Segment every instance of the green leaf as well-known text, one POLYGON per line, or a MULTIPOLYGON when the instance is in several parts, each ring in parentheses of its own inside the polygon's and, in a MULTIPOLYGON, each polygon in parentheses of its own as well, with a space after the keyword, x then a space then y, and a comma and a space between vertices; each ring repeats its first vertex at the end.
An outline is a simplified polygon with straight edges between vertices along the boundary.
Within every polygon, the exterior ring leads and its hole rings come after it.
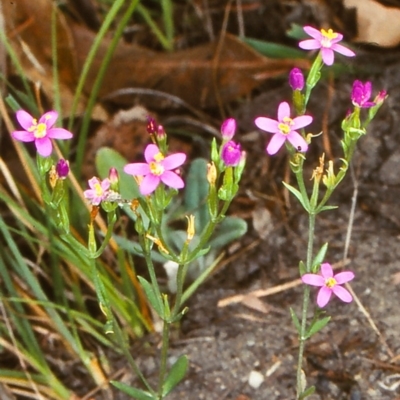
POLYGON ((300 261, 299 264, 299 270, 300 276, 304 275, 307 271, 306 270, 306 266, 304 262, 302 261, 300 261))
POLYGON ((128 163, 126 159, 116 151, 110 148, 102 147, 97 151, 95 162, 96 166, 99 176, 103 179, 108 177, 109 171, 112 166, 117 169, 119 175, 120 185, 120 190, 122 198, 127 199, 131 199, 136 198, 141 196, 139 190, 138 186, 133 177, 127 174, 123 171, 123 167, 128 163))
POLYGON ((294 324, 299 335, 301 334, 301 325, 299 320, 297 316, 291 306, 290 308, 290 312, 292 320, 294 324))
POLYGON ((317 209, 316 212, 319 213, 319 212, 331 210, 339 208, 337 207, 339 206, 327 205, 317 209))
POLYGON ((297 198, 303 207, 306 211, 309 211, 309 207, 307 203, 308 202, 308 198, 306 202, 301 193, 301 192, 292 186, 284 182, 282 182, 285 187, 297 198))
POLYGON ((243 219, 236 217, 229 217, 229 216, 224 219, 216 229, 215 233, 213 235, 213 239, 209 243, 211 248, 216 249, 223 247, 233 241, 239 238, 244 235, 247 231, 247 223, 243 219))
POLYGON ((207 160, 199 158, 192 161, 187 177, 185 180, 184 203, 185 211, 195 216, 195 230, 199 235, 202 231, 207 224, 210 218, 206 201, 209 189, 209 184, 207 180, 207 160))
POLYGON ((306 58, 307 54, 306 52, 299 50, 293 48, 288 46, 256 39, 248 38, 241 38, 242 41, 254 49, 262 55, 270 58, 281 59, 285 58, 298 59, 302 59, 306 58))
POLYGON ((111 384, 121 391, 128 395, 137 400, 155 400, 156 398, 150 393, 146 391, 139 389, 134 388, 124 383, 115 381, 110 381, 111 384))
POLYGON ((309 328, 306 334, 306 338, 309 338, 316 333, 322 329, 327 325, 331 318, 332 317, 328 316, 314 322, 309 328))
POLYGON ((317 272, 317 267, 324 261, 328 247, 328 243, 325 243, 321 248, 313 260, 312 265, 312 272, 315 273, 317 272))
POLYGON ((152 286, 146 279, 138 275, 138 279, 142 286, 148 300, 154 309, 161 318, 164 319, 164 309, 162 303, 162 299, 157 297, 157 295, 152 286))
POLYGON ((308 388, 300 394, 299 399, 300 400, 304 399, 309 396, 315 392, 315 388, 316 387, 312 386, 308 388))
POLYGON ((186 356, 182 354, 171 368, 164 382, 163 387, 163 396, 168 395, 180 382, 184 377, 186 373, 188 366, 188 360, 186 356))

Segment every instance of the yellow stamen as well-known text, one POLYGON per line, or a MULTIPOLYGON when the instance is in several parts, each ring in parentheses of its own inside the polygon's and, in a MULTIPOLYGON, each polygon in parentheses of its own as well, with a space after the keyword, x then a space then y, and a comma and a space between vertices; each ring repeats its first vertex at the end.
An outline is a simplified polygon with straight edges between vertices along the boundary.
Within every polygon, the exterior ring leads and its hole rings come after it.
POLYGON ((334 39, 339 35, 331 29, 330 28, 327 32, 325 29, 321 29, 321 33, 326 39, 330 40, 334 39))
POLYGON ((325 280, 325 285, 329 288, 330 288, 334 287, 337 283, 335 279, 335 278, 332 277, 325 280))
POLYGON ((157 175, 158 176, 162 175, 164 171, 164 167, 160 164, 157 162, 150 162, 149 165, 150 170, 153 175, 157 175))
POLYGON ((47 128, 46 124, 42 123, 40 123, 35 127, 34 134, 35 138, 42 138, 46 136, 47 132, 47 128))
POLYGON ((282 134, 286 135, 290 133, 291 129, 289 125, 285 123, 280 123, 278 126, 278 127, 282 134))
POLYGON ((103 195, 103 190, 100 184, 101 183, 97 183, 94 185, 94 189, 97 197, 98 195, 99 197, 103 195))
POLYGON ((154 160, 157 162, 159 162, 163 160, 164 158, 163 154, 161 152, 157 153, 154 157, 154 160))

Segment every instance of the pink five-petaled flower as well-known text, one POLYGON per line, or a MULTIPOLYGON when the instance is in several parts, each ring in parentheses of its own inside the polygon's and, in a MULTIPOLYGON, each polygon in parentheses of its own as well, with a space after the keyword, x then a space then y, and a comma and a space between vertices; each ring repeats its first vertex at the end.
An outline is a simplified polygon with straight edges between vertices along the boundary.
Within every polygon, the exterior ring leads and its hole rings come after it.
POLYGON ((351 96, 351 99, 354 105, 358 107, 365 108, 369 108, 374 106, 376 104, 372 101, 369 101, 372 91, 372 84, 368 81, 364 84, 358 80, 354 80, 351 96))
POLYGON ((149 195, 156 189, 161 182, 170 187, 177 189, 184 188, 184 181, 173 171, 184 163, 186 159, 186 154, 182 153, 178 153, 171 155, 165 157, 160 151, 158 147, 154 144, 149 144, 144 151, 144 155, 146 163, 137 163, 127 164, 124 168, 124 172, 131 175, 143 177, 140 183, 140 193, 143 195, 149 195))
POLYGON ((301 278, 304 284, 321 287, 317 297, 317 303, 320 308, 323 308, 329 301, 333 292, 342 302, 350 303, 353 299, 349 291, 341 286, 343 284, 350 281, 354 278, 354 273, 350 271, 345 271, 334 275, 332 267, 329 263, 323 263, 321 266, 320 274, 305 273, 301 278))
POLYGON ((351 58, 356 54, 351 50, 337 43, 343 39, 343 35, 339 33, 333 32, 331 28, 327 31, 322 28, 320 31, 310 26, 302 27, 306 33, 314 39, 308 39, 300 42, 299 47, 306 50, 321 49, 321 53, 322 59, 325 64, 329 66, 333 64, 334 60, 334 51, 351 58))
POLYGON ((274 120, 266 117, 259 117, 254 120, 257 127, 263 130, 274 134, 268 145, 266 150, 269 155, 275 155, 287 139, 299 152, 306 152, 308 148, 308 145, 306 141, 296 130, 304 127, 310 124, 313 119, 311 116, 305 115, 293 118, 290 117, 290 105, 286 102, 279 103, 278 112, 278 120, 274 120))
POLYGON ((52 146, 51 139, 71 139, 73 135, 68 130, 61 128, 53 127, 58 117, 58 113, 55 111, 49 111, 42 115, 39 120, 33 118, 30 114, 23 110, 16 111, 16 117, 19 123, 25 130, 12 132, 13 138, 19 141, 26 142, 30 142, 34 141, 38 153, 43 157, 49 157, 52 151, 52 146))
POLYGON ((107 178, 101 181, 98 177, 92 177, 88 182, 90 189, 84 191, 83 193, 85 198, 89 200, 92 205, 97 206, 104 200, 108 197, 111 181, 107 178))

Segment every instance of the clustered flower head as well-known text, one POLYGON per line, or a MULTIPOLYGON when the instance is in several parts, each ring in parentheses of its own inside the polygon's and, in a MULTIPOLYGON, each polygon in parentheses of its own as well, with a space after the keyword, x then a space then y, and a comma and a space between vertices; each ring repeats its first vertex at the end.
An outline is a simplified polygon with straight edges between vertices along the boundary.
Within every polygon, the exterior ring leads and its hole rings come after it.
POLYGON ((329 66, 333 64, 334 60, 334 53, 335 51, 339 53, 348 57, 352 57, 356 54, 351 50, 337 43, 343 39, 343 35, 335 32, 331 29, 328 30, 322 29, 320 31, 310 26, 302 27, 306 33, 314 39, 308 39, 300 42, 299 47, 303 49, 308 50, 320 49, 323 62, 329 66))
POLYGON ((266 150, 268 154, 272 155, 276 154, 285 142, 288 141, 294 146, 297 151, 302 152, 306 152, 308 148, 308 144, 301 134, 295 131, 312 123, 313 117, 306 115, 304 115, 293 118, 290 117, 290 105, 286 102, 280 102, 278 109, 278 119, 274 120, 266 117, 259 117, 254 120, 257 127, 263 130, 274 134, 268 145, 266 150))
POLYGON ((97 206, 103 201, 107 199, 109 194, 111 182, 108 178, 101 180, 96 177, 92 177, 88 182, 90 189, 88 189, 83 192, 84 196, 92 205, 97 206))
POLYGON ((42 115, 38 120, 22 109, 16 112, 16 117, 19 123, 24 130, 12 132, 13 138, 19 141, 26 142, 30 142, 34 141, 38 153, 43 157, 47 157, 51 155, 52 151, 52 144, 51 139, 71 139, 73 135, 68 130, 61 128, 53 127, 58 117, 58 113, 55 111, 49 111, 42 115))
POLYGON ((176 153, 165 157, 160 151, 157 145, 153 144, 149 144, 145 150, 144 155, 146 163, 135 163, 127 164, 124 168, 124 172, 131 175, 139 177, 140 184, 139 188, 141 195, 148 195, 155 191, 155 190, 161 182, 170 187, 176 189, 180 189, 184 187, 184 183, 180 176, 174 171, 176 169, 184 163, 186 159, 186 154, 182 153, 176 153))
POLYGON ((329 301, 333 293, 341 300, 344 302, 349 303, 353 300, 352 296, 347 289, 341 286, 341 285, 354 279, 354 273, 350 271, 345 271, 334 275, 332 267, 329 263, 323 263, 320 270, 320 274, 305 273, 301 278, 304 284, 320 287, 317 297, 317 305, 321 308, 325 307, 329 301))
POLYGON ((369 108, 374 106, 376 104, 372 101, 369 101, 372 93, 372 84, 368 80, 365 84, 358 80, 354 80, 351 96, 352 101, 355 106, 363 108, 369 108))

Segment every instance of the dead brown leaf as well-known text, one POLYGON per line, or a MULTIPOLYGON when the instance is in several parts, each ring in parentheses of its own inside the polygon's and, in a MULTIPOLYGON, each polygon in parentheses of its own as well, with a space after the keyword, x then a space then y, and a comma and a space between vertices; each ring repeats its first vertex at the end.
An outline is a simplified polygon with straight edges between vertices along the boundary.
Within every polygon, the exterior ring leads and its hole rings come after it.
MULTIPOLYGON (((229 102, 248 93, 256 87, 264 80, 285 73, 295 64, 298 60, 272 60, 262 56, 253 50, 234 36, 226 34, 221 47, 217 42, 204 44, 196 47, 172 53, 160 53, 135 45, 128 45, 121 42, 117 47, 104 80, 100 95, 104 96, 119 89, 132 87, 149 88, 159 90, 179 97, 195 107, 211 107, 217 105, 217 94, 223 103, 229 102), (222 49, 218 55, 218 48, 222 49)), ((78 64, 81 67, 94 39, 94 33, 81 26, 73 25, 71 31, 74 38, 78 64)), ((105 39, 99 50, 92 70, 97 71, 109 45, 110 39, 105 39)), ((96 76, 91 73, 85 87, 86 92, 90 91, 96 76)))

